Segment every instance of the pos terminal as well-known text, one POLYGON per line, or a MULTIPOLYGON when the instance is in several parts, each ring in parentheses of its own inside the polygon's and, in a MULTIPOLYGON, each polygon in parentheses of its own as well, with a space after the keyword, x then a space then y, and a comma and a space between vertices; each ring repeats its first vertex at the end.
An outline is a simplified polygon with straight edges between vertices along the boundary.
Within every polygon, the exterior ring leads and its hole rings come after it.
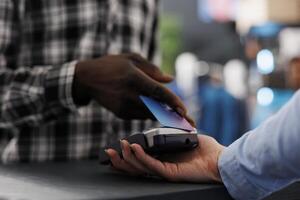
MULTIPOLYGON (((172 109, 166 105, 144 96, 139 97, 156 118, 163 126, 158 128, 155 128, 143 131, 140 133, 135 133, 123 139, 127 140, 130 144, 135 143, 141 145, 145 152, 149 154, 154 156, 158 156, 164 154, 176 153, 191 150, 198 146, 197 130, 189 124, 189 122, 172 109)), ((111 148, 116 150, 122 157, 120 142, 115 143, 102 149, 101 148, 99 158, 101 164, 109 164, 110 162, 108 155, 104 152, 106 148, 111 148)))

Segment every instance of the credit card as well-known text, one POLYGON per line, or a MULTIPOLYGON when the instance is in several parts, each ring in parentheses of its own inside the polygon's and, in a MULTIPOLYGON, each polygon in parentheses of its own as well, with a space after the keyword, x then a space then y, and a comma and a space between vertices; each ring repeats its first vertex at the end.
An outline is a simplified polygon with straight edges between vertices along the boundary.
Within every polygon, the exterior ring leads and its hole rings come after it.
POLYGON ((168 127, 176 128, 185 130, 190 131, 194 130, 193 126, 191 126, 189 122, 166 104, 164 104, 153 99, 145 96, 140 96, 141 99, 146 106, 151 112, 155 117, 163 126, 168 127))

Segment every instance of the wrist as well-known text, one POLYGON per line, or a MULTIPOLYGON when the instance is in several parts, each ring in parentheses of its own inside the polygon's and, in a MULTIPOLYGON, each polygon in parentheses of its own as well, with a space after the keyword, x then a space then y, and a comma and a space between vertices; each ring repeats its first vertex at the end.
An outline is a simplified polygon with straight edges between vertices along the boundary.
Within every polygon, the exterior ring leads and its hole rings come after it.
POLYGON ((221 176, 218 165, 219 159, 225 147, 224 146, 220 146, 220 148, 216 151, 215 158, 213 160, 213 164, 211 170, 212 168, 211 173, 212 171, 212 177, 211 177, 213 181, 217 181, 215 182, 221 183, 223 182, 221 176))
POLYGON ((221 176, 218 165, 219 161, 219 159, 222 153, 225 148, 224 146, 221 146, 217 153, 215 165, 214 178, 214 180, 220 183, 222 183, 223 182, 221 176))
POLYGON ((82 68, 84 67, 82 62, 78 62, 75 66, 75 70, 73 82, 72 87, 72 95, 74 103, 79 106, 83 106, 88 104, 91 100, 91 98, 88 87, 84 85, 84 84, 81 80, 80 76, 83 75, 82 68))

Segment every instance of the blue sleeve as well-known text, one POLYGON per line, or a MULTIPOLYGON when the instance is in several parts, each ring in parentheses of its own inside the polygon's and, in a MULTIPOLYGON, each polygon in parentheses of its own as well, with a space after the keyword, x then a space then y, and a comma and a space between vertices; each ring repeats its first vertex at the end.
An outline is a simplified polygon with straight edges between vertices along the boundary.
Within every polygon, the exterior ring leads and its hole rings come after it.
POLYGON ((224 150, 219 159, 218 164, 222 180, 232 197, 236 199, 250 199, 248 200, 262 199, 271 193, 280 189, 300 179, 300 94, 299 90, 288 103, 276 114, 265 121, 262 125, 246 134, 224 150))

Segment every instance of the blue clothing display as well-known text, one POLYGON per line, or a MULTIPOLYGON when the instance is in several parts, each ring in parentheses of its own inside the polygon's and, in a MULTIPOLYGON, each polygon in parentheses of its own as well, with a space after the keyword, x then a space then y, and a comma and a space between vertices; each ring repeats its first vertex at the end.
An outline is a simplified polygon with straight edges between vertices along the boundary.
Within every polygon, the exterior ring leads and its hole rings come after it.
POLYGON ((251 120, 251 127, 252 129, 258 127, 261 123, 274 114, 291 99, 295 91, 294 90, 280 89, 273 89, 272 87, 272 91, 274 95, 273 99, 270 103, 269 105, 261 105, 257 104, 254 111, 253 116, 251 120))
POLYGON ((288 103, 278 112, 263 123, 257 128, 247 133, 224 150, 219 159, 218 165, 222 179, 230 194, 236 199, 243 199, 252 200, 261 199, 274 192, 300 179, 300 110, 300 91, 298 91, 288 103))
POLYGON ((201 116, 197 122, 197 128, 204 132, 213 137, 220 143, 224 145, 229 145, 237 139, 244 133, 247 131, 248 125, 248 115, 245 102, 237 99, 232 96, 222 87, 213 85, 209 82, 201 82, 199 85, 198 97, 199 101, 199 106, 201 106, 201 116))

